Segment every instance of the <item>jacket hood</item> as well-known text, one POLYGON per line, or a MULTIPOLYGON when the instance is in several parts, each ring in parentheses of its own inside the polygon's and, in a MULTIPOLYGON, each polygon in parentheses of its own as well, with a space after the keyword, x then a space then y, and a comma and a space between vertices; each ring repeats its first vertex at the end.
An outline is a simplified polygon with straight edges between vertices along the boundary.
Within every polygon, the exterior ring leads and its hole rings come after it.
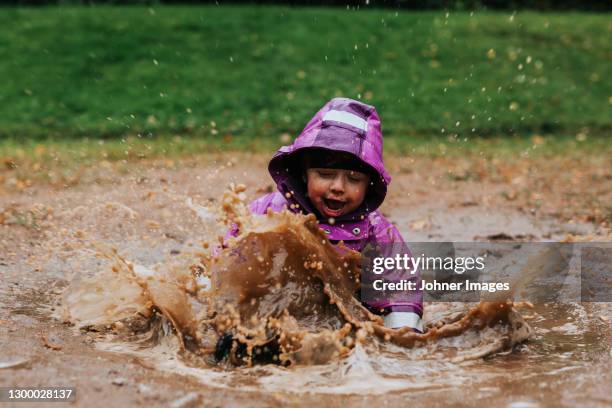
POLYGON ((391 179, 383 165, 383 145, 380 119, 374 107, 349 98, 334 98, 323 106, 310 121, 291 145, 281 147, 271 159, 268 169, 280 192, 286 197, 291 209, 299 211, 300 207, 310 213, 315 212, 306 196, 306 185, 304 181, 301 155, 309 150, 324 149, 328 151, 344 152, 354 156, 369 169, 371 180, 363 203, 358 209, 342 218, 348 220, 357 220, 377 209, 383 202, 391 179))

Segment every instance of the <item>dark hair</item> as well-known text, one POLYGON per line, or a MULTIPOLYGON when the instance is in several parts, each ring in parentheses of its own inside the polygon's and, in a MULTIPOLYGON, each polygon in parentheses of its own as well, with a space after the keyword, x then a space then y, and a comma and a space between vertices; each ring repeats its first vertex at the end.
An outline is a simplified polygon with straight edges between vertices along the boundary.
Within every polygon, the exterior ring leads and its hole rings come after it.
POLYGON ((330 168, 350 170, 356 171, 371 175, 373 169, 353 154, 346 152, 317 148, 306 149, 301 153, 299 162, 302 168, 305 169, 316 167, 323 168, 330 168))

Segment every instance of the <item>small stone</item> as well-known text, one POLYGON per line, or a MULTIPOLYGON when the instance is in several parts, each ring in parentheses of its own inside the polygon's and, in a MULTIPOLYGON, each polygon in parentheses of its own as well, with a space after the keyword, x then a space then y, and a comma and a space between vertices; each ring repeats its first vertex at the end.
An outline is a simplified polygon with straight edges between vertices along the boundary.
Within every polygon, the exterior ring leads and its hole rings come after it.
POLYGON ((118 377, 112 380, 112 384, 118 386, 124 386, 127 381, 127 379, 122 377, 118 377))

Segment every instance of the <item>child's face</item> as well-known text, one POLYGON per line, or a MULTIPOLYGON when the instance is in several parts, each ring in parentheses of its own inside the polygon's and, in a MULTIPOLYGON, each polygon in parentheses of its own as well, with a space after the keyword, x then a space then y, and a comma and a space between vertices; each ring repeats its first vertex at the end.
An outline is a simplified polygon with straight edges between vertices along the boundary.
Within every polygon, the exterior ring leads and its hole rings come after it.
POLYGON ((329 168, 309 168, 306 173, 307 177, 307 185, 308 195, 311 202, 321 215, 332 218, 336 218, 350 213, 358 208, 364 200, 369 180, 369 175, 357 171, 329 168))

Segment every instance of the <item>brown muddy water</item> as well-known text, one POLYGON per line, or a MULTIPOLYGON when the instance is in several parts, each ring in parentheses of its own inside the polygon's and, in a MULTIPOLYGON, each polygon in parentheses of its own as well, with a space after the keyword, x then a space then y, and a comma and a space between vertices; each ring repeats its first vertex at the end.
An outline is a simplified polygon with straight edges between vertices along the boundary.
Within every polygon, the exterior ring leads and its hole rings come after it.
MULTIPOLYGON (((102 394, 124 405, 137 404, 187 406, 196 405, 330 405, 412 404, 433 406, 493 404, 512 407, 564 406, 612 406, 610 365, 612 338, 610 330, 611 309, 607 303, 514 304, 500 300, 484 304, 425 303, 426 331, 423 335, 385 329, 377 317, 370 314, 352 297, 356 257, 332 249, 311 219, 282 215, 255 218, 245 217, 240 190, 212 202, 185 189, 131 185, 109 193, 104 187, 92 187, 53 198, 31 208, 37 231, 31 236, 13 226, 3 238, 5 251, 1 262, 0 313, 0 385, 76 384, 80 392, 77 405, 102 406, 95 396, 102 394), (211 256, 227 226, 217 221, 242 221, 245 234, 217 258, 211 256), (230 331, 239 341, 220 364, 214 360, 215 343, 230 331), (230 255, 237 248, 241 256, 230 255)), ((432 204, 405 211, 395 206, 389 213, 405 235, 408 225, 416 226, 411 240, 436 240, 425 233, 444 235, 445 239, 466 240, 501 232, 511 235, 562 237, 564 227, 552 222, 537 222, 510 210, 486 211, 471 207, 456 209, 452 218, 432 204), (424 216, 429 226, 420 225, 424 216)), ((216 186, 217 198, 224 186, 216 186)))

